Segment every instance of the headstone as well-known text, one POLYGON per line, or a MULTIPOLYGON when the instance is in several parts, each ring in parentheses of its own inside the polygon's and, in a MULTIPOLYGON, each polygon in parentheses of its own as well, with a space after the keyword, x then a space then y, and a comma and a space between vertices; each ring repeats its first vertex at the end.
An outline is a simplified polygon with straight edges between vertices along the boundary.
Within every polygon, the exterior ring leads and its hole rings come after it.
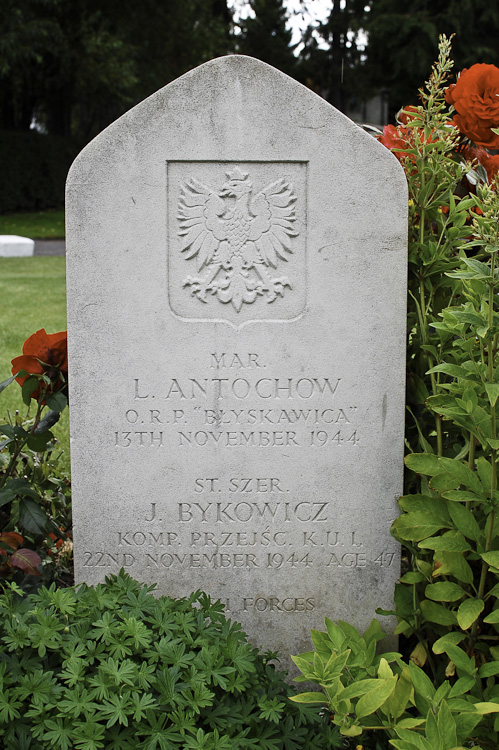
POLYGON ((28 257, 34 255, 34 240, 24 237, 16 235, 0 235, 0 257, 28 257))
POLYGON ((389 151, 311 91, 259 60, 229 55, 200 66, 147 99, 104 131, 84 150, 71 168, 67 189, 67 234, 73 499, 76 580, 94 584, 123 567, 134 577, 158 585, 158 592, 181 597, 199 588, 226 602, 229 616, 240 621, 256 644, 288 654, 310 649, 309 629, 324 627, 324 616, 367 627, 376 606, 389 607, 399 570, 399 550, 389 531, 402 489, 406 272, 406 183, 401 167, 389 151))

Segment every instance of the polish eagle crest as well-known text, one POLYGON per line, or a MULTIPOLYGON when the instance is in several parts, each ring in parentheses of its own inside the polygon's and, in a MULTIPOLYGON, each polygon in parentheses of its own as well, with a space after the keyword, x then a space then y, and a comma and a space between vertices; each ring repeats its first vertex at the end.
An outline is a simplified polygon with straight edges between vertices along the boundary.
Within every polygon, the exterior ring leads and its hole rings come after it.
POLYGON ((206 304, 208 295, 213 295, 222 303, 231 304, 239 314, 244 304, 253 303, 260 295, 270 304, 292 286, 287 276, 272 276, 272 269, 276 269, 279 261, 287 261, 292 249, 293 238, 297 236, 295 209, 296 198, 292 186, 284 179, 278 179, 255 194, 249 174, 237 167, 225 172, 227 179, 219 190, 208 186, 193 177, 181 186, 177 218, 179 223, 180 251, 185 259, 196 258, 199 275, 185 277, 183 287, 190 287, 192 294, 206 304))

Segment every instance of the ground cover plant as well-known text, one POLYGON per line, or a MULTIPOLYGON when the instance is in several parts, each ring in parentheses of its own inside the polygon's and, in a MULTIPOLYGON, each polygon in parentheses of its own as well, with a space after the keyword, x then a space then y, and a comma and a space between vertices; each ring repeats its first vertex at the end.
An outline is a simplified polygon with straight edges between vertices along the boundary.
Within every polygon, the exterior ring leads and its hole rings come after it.
POLYGON ((224 618, 222 604, 197 591, 187 599, 153 598, 152 588, 137 583, 123 572, 94 588, 83 586, 78 589, 43 588, 35 595, 21 596, 15 587, 6 587, 0 598, 0 744, 4 750, 176 750, 320 750, 341 746, 340 734, 316 708, 290 703, 293 690, 269 661, 271 657, 250 646, 239 625, 224 618))
POLYGON ((319 684, 324 692, 306 692, 294 700, 325 704, 344 736, 355 737, 360 746, 404 750, 460 750, 471 747, 496 750, 499 745, 499 493, 497 485, 499 369, 498 347, 499 337, 499 158, 486 149, 499 149, 499 69, 489 65, 474 65, 451 83, 450 40, 441 38, 439 59, 421 95, 421 104, 403 109, 397 126, 387 126, 379 139, 398 157, 406 173, 409 187, 409 292, 406 493, 400 500, 401 515, 393 524, 392 533, 405 547, 404 572, 395 590, 395 610, 378 614, 396 614, 405 659, 397 652, 375 655, 375 643, 383 635, 375 622, 363 636, 346 623, 326 622, 326 632, 311 632, 315 650, 294 658, 304 677, 319 684))

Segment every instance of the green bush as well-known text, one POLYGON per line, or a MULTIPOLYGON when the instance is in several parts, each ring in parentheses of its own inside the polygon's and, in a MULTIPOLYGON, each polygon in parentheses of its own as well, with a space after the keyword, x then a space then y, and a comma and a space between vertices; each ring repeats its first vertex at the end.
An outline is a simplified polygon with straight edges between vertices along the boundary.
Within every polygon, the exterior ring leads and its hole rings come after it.
POLYGON ((33 210, 48 208, 63 207, 65 182, 70 165, 82 147, 72 140, 56 136, 43 135, 35 132, 20 132, 0 131, 0 163, 2 167, 2 179, 0 183, 0 214, 12 211, 33 210))
POLYGON ((499 146, 499 115, 487 122, 477 102, 497 97, 499 68, 480 64, 460 73, 457 84, 450 83, 450 40, 441 37, 438 60, 424 89, 420 90, 421 104, 403 109, 397 127, 387 125, 379 138, 399 159, 407 175, 409 194, 409 273, 406 460, 406 494, 399 501, 401 512, 390 531, 403 546, 403 574, 394 589, 394 610, 376 610, 377 614, 397 616, 402 655, 396 652, 375 656, 375 642, 381 633, 374 623, 362 637, 349 624, 326 621, 326 632, 311 631, 315 650, 294 658, 305 680, 319 684, 324 691, 303 693, 297 700, 325 704, 343 735, 357 739, 366 750, 379 740, 398 750, 497 750, 499 743, 499 335, 499 158, 485 149, 499 146), (475 117, 473 133, 451 103, 464 95, 475 117), (485 70, 478 97, 472 87, 485 70), (469 138, 478 136, 482 142, 473 144, 469 138))
POLYGON ((94 589, 83 585, 77 589, 41 588, 38 593, 25 596, 15 585, 7 585, 0 599, 0 746, 5 750, 133 750, 322 750, 342 746, 337 733, 314 708, 293 704, 287 699, 294 691, 269 661, 270 657, 249 645, 239 625, 224 618, 223 606, 198 591, 187 599, 153 598, 152 588, 139 584, 122 571, 94 589))

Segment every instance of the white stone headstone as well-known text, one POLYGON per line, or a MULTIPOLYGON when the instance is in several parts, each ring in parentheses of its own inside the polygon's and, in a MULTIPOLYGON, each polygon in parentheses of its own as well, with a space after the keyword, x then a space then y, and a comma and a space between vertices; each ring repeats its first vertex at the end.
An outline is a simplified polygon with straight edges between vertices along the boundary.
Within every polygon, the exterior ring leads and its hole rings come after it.
POLYGON ((14 235, 0 235, 0 257, 28 257, 34 255, 34 240, 22 236, 14 235))
POLYGON ((402 486, 404 403, 407 196, 403 170, 390 152, 314 93, 264 63, 243 56, 227 56, 198 67, 144 101, 100 134, 80 155, 70 171, 67 188, 68 331, 70 352, 70 403, 76 580, 94 584, 122 567, 139 580, 158 583, 159 592, 181 597, 199 588, 225 601, 231 617, 240 621, 256 643, 288 654, 310 649, 309 629, 323 628, 325 615, 366 628, 377 606, 390 607, 399 568, 399 549, 389 532, 402 486))

